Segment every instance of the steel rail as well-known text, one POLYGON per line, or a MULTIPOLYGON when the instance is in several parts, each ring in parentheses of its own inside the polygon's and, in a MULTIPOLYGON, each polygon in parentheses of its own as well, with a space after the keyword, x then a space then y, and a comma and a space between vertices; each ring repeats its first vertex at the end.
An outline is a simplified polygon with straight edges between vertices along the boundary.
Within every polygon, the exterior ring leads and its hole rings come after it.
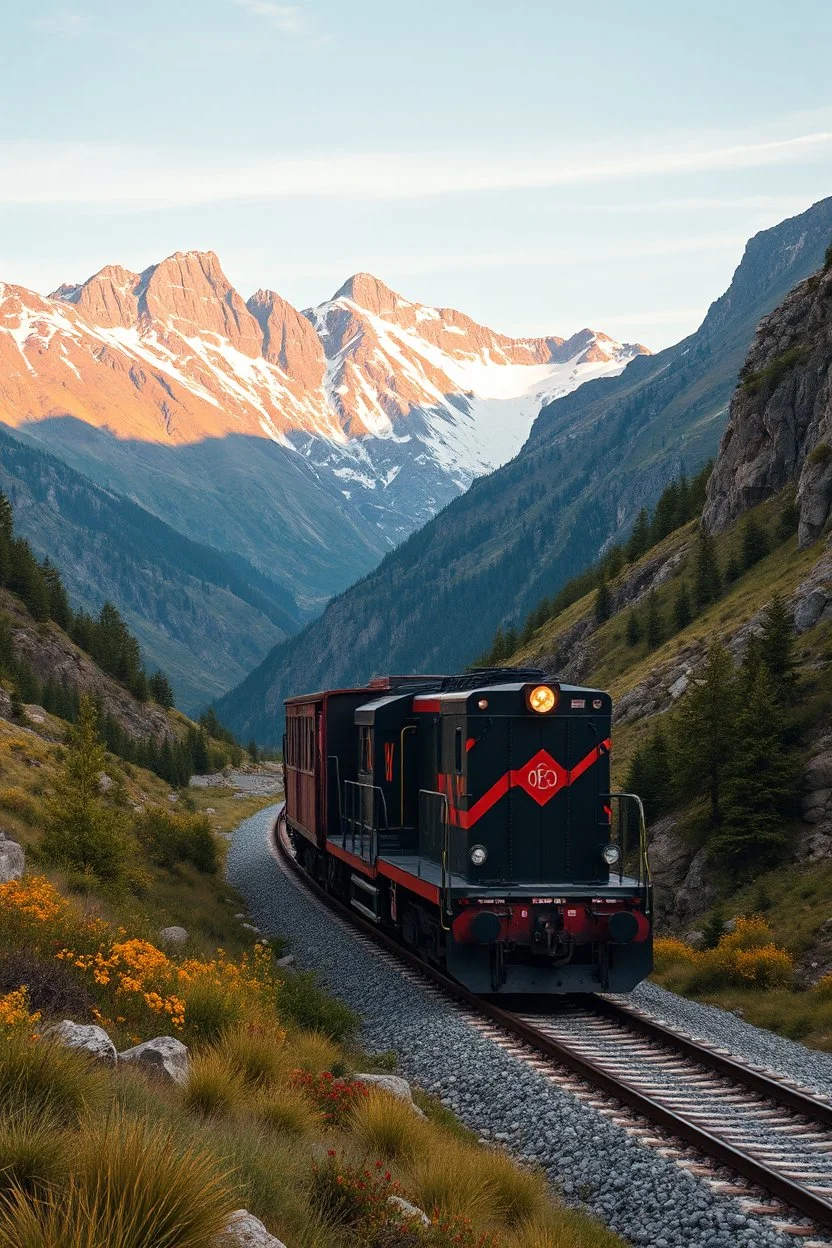
MULTIPOLYGON (((275 850, 300 879, 326 906, 396 957, 422 973, 445 992, 496 1024, 499 1028, 659 1126, 692 1147, 740 1175, 821 1226, 832 1228, 832 1204, 806 1187, 740 1149, 616 1075, 612 1075, 598 1063, 545 1034, 516 1015, 471 992, 422 959, 336 898, 302 868, 285 844, 279 825, 286 827, 284 808, 280 810, 273 827, 275 850)), ((633 1015, 622 1006, 628 1025, 641 1025, 662 1043, 695 1058, 701 1066, 709 1064, 712 1057, 726 1064, 720 1071, 736 1082, 794 1111, 799 1100, 799 1113, 814 1122, 829 1123, 830 1105, 794 1090, 713 1051, 699 1049, 694 1042, 657 1023, 633 1015)), ((616 1018, 615 1003, 595 997, 589 1004, 594 1008, 601 1002, 600 1011, 616 1018)))

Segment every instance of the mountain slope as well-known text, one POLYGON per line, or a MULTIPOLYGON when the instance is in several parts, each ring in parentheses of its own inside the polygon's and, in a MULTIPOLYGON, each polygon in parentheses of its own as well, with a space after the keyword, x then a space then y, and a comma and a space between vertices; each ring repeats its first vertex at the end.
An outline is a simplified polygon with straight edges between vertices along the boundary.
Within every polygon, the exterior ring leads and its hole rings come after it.
POLYGON ((290 595, 244 562, 188 540, 133 502, 97 486, 59 460, 14 439, 0 429, 0 488, 13 502, 17 529, 41 556, 48 555, 59 568, 74 603, 93 613, 109 598, 124 615, 153 666, 161 666, 171 679, 180 707, 197 710, 207 698, 221 693, 235 673, 244 674, 276 641, 298 630, 302 617, 290 595))
POLYGON ((303 688, 336 685, 386 670, 453 670, 469 662, 488 645, 500 620, 519 620, 530 607, 592 561, 612 535, 628 527, 641 505, 653 502, 682 465, 693 469, 715 451, 726 420, 728 401, 760 315, 773 309, 794 284, 818 268, 832 232, 831 198, 751 239, 728 290, 711 308, 698 332, 656 356, 635 358, 620 376, 595 380, 544 407, 518 457, 490 476, 475 481, 469 490, 383 561, 378 569, 340 597, 299 636, 279 645, 245 682, 221 701, 221 714, 239 731, 273 741, 279 738, 283 695, 303 688))
POLYGON ((52 450, 99 484, 133 498, 189 538, 238 553, 285 586, 311 611, 377 563, 378 558, 472 482, 518 450, 545 396, 569 391, 591 377, 620 371, 641 347, 623 345, 587 329, 571 338, 509 339, 454 311, 411 303, 368 274, 356 275, 328 302, 301 314, 273 291, 259 291, 247 302, 233 289, 213 252, 177 253, 140 274, 109 265, 80 286, 62 285, 48 300, 18 287, 0 285, 0 420, 52 450))

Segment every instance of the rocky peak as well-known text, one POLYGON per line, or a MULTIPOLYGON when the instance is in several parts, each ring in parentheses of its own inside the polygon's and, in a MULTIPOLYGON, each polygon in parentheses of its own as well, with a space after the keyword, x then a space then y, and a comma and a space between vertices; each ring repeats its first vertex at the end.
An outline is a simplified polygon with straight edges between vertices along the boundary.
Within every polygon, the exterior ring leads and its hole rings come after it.
POLYGON ((140 316, 161 325, 183 337, 198 337, 207 331, 226 339, 241 353, 254 358, 261 354, 262 336, 258 323, 223 272, 214 252, 189 251, 176 253, 142 273, 138 289, 138 308, 140 316))
POLYGON ((58 296, 66 302, 72 303, 86 321, 102 328, 127 327, 135 325, 138 318, 138 305, 137 292, 140 281, 140 276, 117 265, 108 265, 76 288, 60 288, 69 292, 58 296))
POLYGON ((710 530, 719 532, 734 518, 795 479, 800 516, 799 540, 804 547, 820 535, 832 509, 832 265, 827 264, 824 269, 796 286, 777 309, 761 321, 730 405, 729 419, 711 479, 703 519, 710 530))
POLYGON ((399 307, 410 306, 408 301, 387 286, 379 279, 369 273, 359 272, 350 277, 334 295, 332 302, 341 299, 348 299, 360 307, 377 315, 383 316, 394 311, 399 307))
POLYGON ((262 354, 267 361, 276 365, 291 378, 312 389, 322 384, 326 363, 322 344, 310 321, 274 291, 258 290, 247 302, 247 309, 256 320, 263 336, 262 354))

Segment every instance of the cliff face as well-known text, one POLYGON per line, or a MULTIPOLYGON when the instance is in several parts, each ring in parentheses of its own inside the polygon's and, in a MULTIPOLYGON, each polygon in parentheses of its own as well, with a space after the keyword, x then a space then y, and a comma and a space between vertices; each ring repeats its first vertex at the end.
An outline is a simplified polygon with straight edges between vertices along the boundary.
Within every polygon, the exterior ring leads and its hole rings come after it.
POLYGON ((800 516, 799 541, 802 549, 819 537, 832 509, 832 263, 796 287, 776 310, 762 320, 740 376, 710 486, 703 521, 711 531, 720 532, 733 519, 794 479, 800 516))

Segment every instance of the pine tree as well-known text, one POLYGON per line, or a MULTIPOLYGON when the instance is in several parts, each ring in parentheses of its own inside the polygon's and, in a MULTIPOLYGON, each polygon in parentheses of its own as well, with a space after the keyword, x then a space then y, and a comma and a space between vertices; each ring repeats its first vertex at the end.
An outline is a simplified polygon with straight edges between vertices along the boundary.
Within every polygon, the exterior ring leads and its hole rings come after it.
POLYGON ((729 558, 725 571, 725 579, 727 583, 732 584, 738 580, 742 573, 742 570, 736 557, 733 553, 729 558))
POLYGON ((22 724, 26 721, 26 715, 24 701, 16 685, 10 690, 10 714, 12 721, 22 724))
POLYGON ((594 612, 596 624, 600 626, 610 618, 612 612, 610 591, 605 577, 602 576, 596 592, 594 612))
POLYGON ((13 512, 11 504, 7 496, 0 490, 0 532, 10 540, 13 538, 13 512))
POLYGON ((49 600, 49 615, 64 631, 69 631, 71 623, 71 613, 67 595, 58 570, 47 558, 42 565, 42 572, 47 589, 49 600))
POLYGON ((175 704, 173 691, 169 681, 163 672, 158 670, 149 678, 149 686, 150 694, 157 703, 166 709, 172 708, 175 704))
POLYGON ((686 523, 692 516, 690 486, 686 475, 683 469, 679 479, 678 490, 678 514, 677 525, 680 526, 686 523))
POLYGON ((793 687, 796 681, 796 662, 794 652, 794 632, 792 619, 781 597, 775 594, 764 615, 761 639, 762 659, 775 683, 779 696, 785 697, 793 687))
POLYGON ((639 513, 626 548, 627 560, 631 563, 637 561, 649 549, 650 541, 650 527, 649 516, 646 508, 642 508, 639 513))
POLYGON ((679 586, 674 602, 673 611, 674 628, 675 632, 681 631, 690 624, 693 616, 688 590, 686 582, 682 581, 679 586))
MULTIPOLYGON (((516 629, 512 624, 506 628, 504 642, 506 654, 504 658, 510 659, 514 654, 518 647, 518 638, 516 629)), ((222 739, 222 733, 216 733, 217 736, 222 739)))
POLYGON ((631 608, 627 618, 626 633, 626 641, 628 646, 633 647, 638 644, 642 636, 642 628, 640 619, 635 608, 631 608))
POLYGON ((98 720, 95 704, 85 696, 81 700, 78 724, 68 729, 66 755, 57 780, 54 794, 47 804, 47 822, 41 845, 42 852, 46 860, 71 869, 90 870, 101 880, 114 881, 119 877, 125 864, 128 848, 120 815, 103 802, 99 786, 99 776, 106 764, 106 753, 98 734, 98 720))
POLYGON ((640 745, 634 756, 624 784, 625 791, 636 794, 641 798, 647 821, 651 822, 670 806, 673 790, 670 754, 664 732, 660 726, 656 726, 648 739, 640 745))
POLYGON ((758 869, 777 861, 786 843, 786 822, 796 802, 798 777, 794 757, 786 750, 784 710, 766 672, 761 668, 747 679, 741 678, 735 741, 725 779, 721 827, 711 843, 711 855, 735 875, 749 864, 758 869))
POLYGON ((710 648, 701 676, 691 684, 679 706, 674 743, 673 771, 681 797, 693 796, 705 791, 708 796, 712 823, 719 824, 721 817, 721 799, 727 764, 735 745, 736 691, 730 654, 719 642, 710 648))
POLYGON ((663 623, 655 590, 651 590, 648 596, 646 627, 645 631, 648 650, 654 650, 660 645, 663 639, 663 623))
POLYGON ((749 515, 743 524, 741 540, 741 562, 744 570, 748 570, 769 553, 769 544, 767 534, 753 515, 749 515))
POLYGON ((704 527, 700 526, 698 537, 694 571, 695 579, 694 595, 697 608, 702 609, 717 599, 721 592, 721 577, 712 539, 704 527))
POLYGON ((257 763, 260 757, 257 742, 253 739, 251 739, 247 747, 247 751, 250 757, 252 763, 257 763))

